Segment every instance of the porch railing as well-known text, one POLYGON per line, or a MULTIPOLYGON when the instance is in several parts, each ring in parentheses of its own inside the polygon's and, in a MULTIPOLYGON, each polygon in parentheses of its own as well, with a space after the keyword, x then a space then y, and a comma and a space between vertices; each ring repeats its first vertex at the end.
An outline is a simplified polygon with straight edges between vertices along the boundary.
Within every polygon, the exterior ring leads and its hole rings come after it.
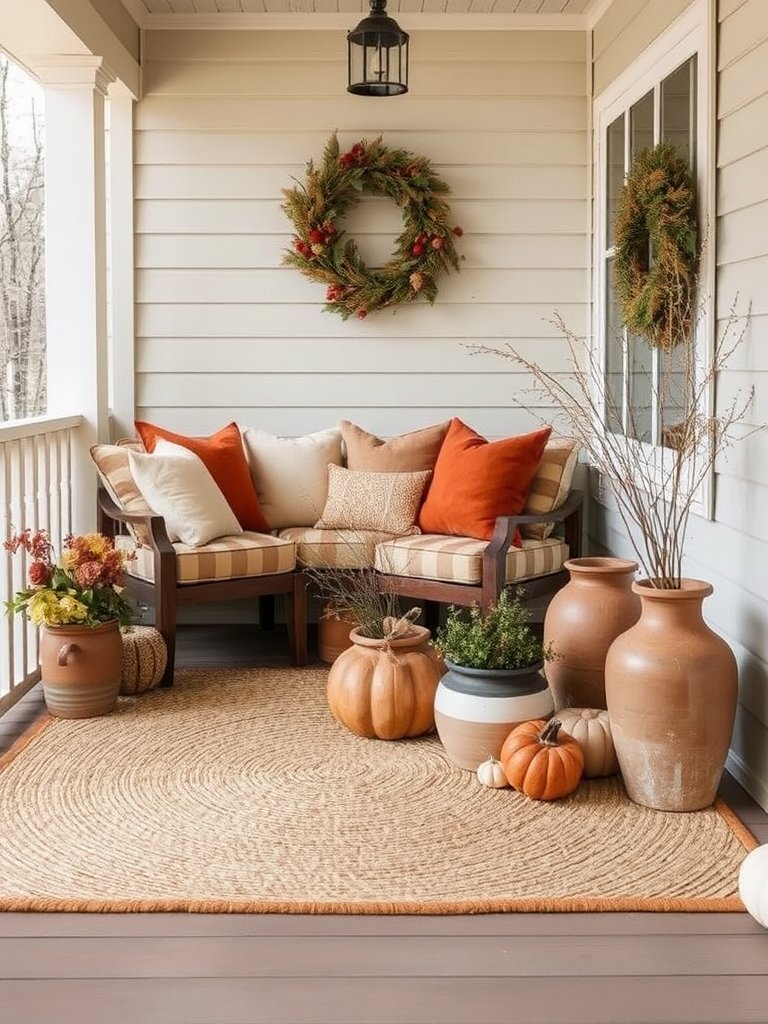
MULTIPOLYGON (((48 530, 56 552, 60 552, 63 538, 72 530, 72 493, 71 486, 75 432, 83 420, 81 416, 45 417, 0 424, 0 539, 6 540, 15 532, 27 528, 48 530)), ((10 616, 3 614, 0 620, 0 715, 39 680, 39 641, 37 630, 18 615, 10 616)), ((0 601, 4 613, 5 602, 26 585, 27 561, 23 551, 11 556, 0 550, 0 601)))

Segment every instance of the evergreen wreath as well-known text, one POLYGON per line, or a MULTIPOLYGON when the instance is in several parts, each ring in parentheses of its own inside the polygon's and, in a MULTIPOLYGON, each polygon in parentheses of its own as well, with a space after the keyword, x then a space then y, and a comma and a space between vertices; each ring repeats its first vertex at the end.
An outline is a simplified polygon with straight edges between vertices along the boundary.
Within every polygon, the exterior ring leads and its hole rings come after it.
POLYGON ((645 337, 651 346, 669 350, 690 336, 699 252, 695 184, 689 166, 672 143, 663 142, 652 148, 642 149, 634 159, 621 195, 615 221, 615 285, 626 326, 631 333, 645 337))
POLYGON ((327 285, 325 310, 337 313, 345 320, 354 315, 362 319, 375 310, 410 302, 422 296, 433 304, 437 295, 437 278, 443 273, 460 267, 452 236, 462 236, 462 228, 449 226, 450 210, 442 196, 450 191, 448 185, 433 171, 429 160, 402 149, 390 149, 382 144, 381 138, 359 141, 342 155, 335 132, 326 144, 320 168, 308 161, 305 182, 284 190, 282 208, 294 226, 293 248, 286 250, 283 262, 300 270, 307 278, 327 285), (402 209, 403 229, 396 241, 396 250, 383 268, 375 270, 366 267, 355 244, 335 223, 366 193, 392 198, 402 209))

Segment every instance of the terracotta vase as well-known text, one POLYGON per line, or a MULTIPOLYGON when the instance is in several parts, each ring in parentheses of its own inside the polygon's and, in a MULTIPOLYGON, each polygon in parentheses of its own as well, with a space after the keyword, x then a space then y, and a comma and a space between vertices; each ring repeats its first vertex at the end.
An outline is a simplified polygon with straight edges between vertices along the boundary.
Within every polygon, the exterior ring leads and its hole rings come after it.
POLYGON ((356 734, 370 738, 392 740, 416 736, 432 731, 434 727, 434 698, 440 677, 445 670, 442 658, 430 645, 431 632, 423 627, 411 626, 411 635, 387 641, 362 636, 358 627, 351 632, 352 646, 337 658, 330 669, 327 691, 330 710, 336 719, 356 734))
POLYGON ((352 641, 350 637, 351 630, 359 626, 359 622, 350 612, 334 613, 331 606, 326 604, 318 621, 318 654, 321 661, 327 664, 332 664, 341 653, 352 646, 352 641))
POLYGON ((490 757, 498 759, 505 739, 515 726, 532 719, 549 717, 553 710, 553 699, 542 670, 543 662, 518 670, 486 670, 459 666, 449 661, 447 672, 440 681, 435 698, 435 718, 438 734, 449 758, 459 768, 475 771, 481 763, 490 757))
POLYGON ((638 567, 636 562, 614 557, 586 557, 566 561, 565 566, 570 574, 570 582, 556 594, 548 606, 544 623, 544 643, 552 644, 556 657, 547 664, 546 675, 553 694, 556 709, 567 707, 606 709, 605 682, 605 659, 608 649, 616 638, 636 623, 640 615, 640 598, 632 591, 632 578, 638 567))
POLYGON ((634 802, 657 810, 692 811, 709 806, 715 798, 730 743, 737 701, 738 675, 735 657, 726 643, 706 625, 702 617, 702 601, 713 592, 710 584, 698 580, 682 579, 680 589, 655 589, 647 580, 632 585, 642 601, 642 613, 638 623, 615 640, 606 659, 606 692, 615 748, 627 792, 634 802))
POLYGON ((120 686, 122 670, 122 641, 117 621, 113 620, 94 627, 75 625, 47 626, 42 630, 40 652, 42 681, 46 704, 50 713, 60 718, 79 719, 109 714, 115 707, 120 686))

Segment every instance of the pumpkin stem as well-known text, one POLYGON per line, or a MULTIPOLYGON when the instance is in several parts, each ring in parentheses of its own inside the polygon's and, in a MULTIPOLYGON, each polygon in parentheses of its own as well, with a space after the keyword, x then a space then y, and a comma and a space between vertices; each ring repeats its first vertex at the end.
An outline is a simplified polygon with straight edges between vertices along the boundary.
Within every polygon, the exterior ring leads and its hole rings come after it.
POLYGON ((540 742, 551 745, 558 745, 557 737, 562 724, 559 720, 552 718, 540 733, 539 738, 540 742))

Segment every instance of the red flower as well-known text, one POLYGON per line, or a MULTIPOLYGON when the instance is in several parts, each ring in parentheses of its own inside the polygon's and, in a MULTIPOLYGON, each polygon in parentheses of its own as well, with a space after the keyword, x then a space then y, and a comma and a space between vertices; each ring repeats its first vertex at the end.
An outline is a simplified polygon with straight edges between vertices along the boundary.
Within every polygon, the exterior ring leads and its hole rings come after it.
POLYGON ((28 582, 30 587, 45 587, 50 583, 52 576, 52 566, 44 562, 36 561, 29 565, 28 570, 28 582))
POLYGON ((325 239, 323 232, 319 228, 315 227, 310 230, 309 235, 309 240, 314 244, 322 244, 325 239))
POLYGON ((459 226, 455 226, 453 229, 453 234, 458 237, 464 236, 463 235, 463 229, 459 226))
POLYGON ((423 246, 417 242, 411 248, 411 254, 415 257, 420 256, 423 252, 423 246))
POLYGON ((367 311, 364 307, 357 310, 356 315, 358 319, 365 319, 367 315, 367 311))
POLYGON ((327 287, 326 298, 328 302, 334 302, 342 297, 343 291, 339 285, 336 284, 332 284, 327 287))

